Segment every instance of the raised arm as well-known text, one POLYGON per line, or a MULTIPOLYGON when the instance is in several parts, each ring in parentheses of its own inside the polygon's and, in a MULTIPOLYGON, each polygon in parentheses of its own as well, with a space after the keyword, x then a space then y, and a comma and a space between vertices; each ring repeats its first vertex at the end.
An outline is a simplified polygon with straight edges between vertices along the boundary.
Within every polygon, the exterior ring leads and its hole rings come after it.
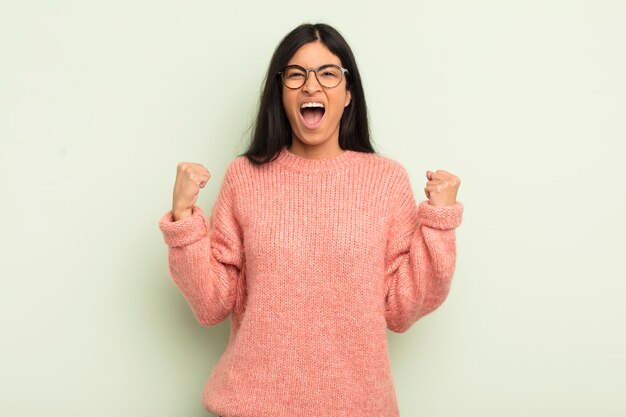
POLYGON ((460 225, 464 206, 460 201, 449 205, 434 205, 427 201, 422 201, 417 207, 406 171, 402 170, 394 200, 385 261, 385 298, 387 328, 398 333, 408 330, 412 324, 441 305, 449 293, 456 262, 456 241, 455 228, 460 225))
POLYGON ((224 320, 234 308, 244 289, 243 280, 244 263, 242 234, 235 215, 234 196, 230 176, 227 170, 208 221, 200 207, 194 204, 190 209, 191 215, 175 221, 174 210, 168 211, 159 222, 159 227, 163 234, 165 242, 168 246, 169 273, 187 301, 199 323, 204 326, 214 325, 224 320))

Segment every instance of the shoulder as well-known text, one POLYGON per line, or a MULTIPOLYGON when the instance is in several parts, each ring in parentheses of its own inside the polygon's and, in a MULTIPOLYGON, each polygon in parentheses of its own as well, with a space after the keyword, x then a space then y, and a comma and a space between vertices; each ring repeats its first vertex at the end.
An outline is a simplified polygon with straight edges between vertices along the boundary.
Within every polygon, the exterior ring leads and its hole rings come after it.
POLYGON ((235 173, 239 171, 248 165, 249 162, 248 162, 246 157, 242 156, 237 156, 232 160, 228 163, 226 172, 230 172, 235 173))
POLYGON ((370 154, 365 154, 370 162, 371 166, 375 168, 379 176, 391 189, 406 188, 410 183, 409 173, 403 164, 390 156, 378 153, 372 153, 370 154))
POLYGON ((384 154, 378 153, 373 154, 367 154, 372 158, 373 162, 381 166, 382 168, 387 170, 392 173, 399 173, 403 171, 406 171, 403 165, 398 161, 390 156, 384 154))
POLYGON ((224 178, 229 184, 234 185, 240 183, 243 177, 249 175, 250 168, 250 164, 246 157, 242 156, 237 156, 227 164, 225 171, 224 178))

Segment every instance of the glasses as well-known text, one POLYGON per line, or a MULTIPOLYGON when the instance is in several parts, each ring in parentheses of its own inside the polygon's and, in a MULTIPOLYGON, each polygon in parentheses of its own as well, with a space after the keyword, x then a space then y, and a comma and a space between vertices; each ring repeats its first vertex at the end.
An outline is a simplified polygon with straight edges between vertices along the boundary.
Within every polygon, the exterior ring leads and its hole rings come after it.
POLYGON ((305 84, 311 70, 315 73, 317 80, 322 87, 329 88, 333 88, 339 85, 343 79, 343 74, 348 72, 348 70, 337 65, 332 64, 328 64, 315 68, 305 68, 299 65, 290 65, 286 67, 278 73, 281 77, 282 82, 288 89, 299 89, 305 84))

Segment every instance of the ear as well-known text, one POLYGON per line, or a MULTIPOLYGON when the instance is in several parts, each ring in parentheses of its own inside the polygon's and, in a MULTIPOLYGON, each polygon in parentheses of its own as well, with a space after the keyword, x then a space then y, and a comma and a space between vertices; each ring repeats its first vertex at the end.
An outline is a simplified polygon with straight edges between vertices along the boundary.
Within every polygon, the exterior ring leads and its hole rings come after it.
POLYGON ((345 103, 344 108, 348 106, 350 104, 351 100, 351 94, 350 90, 346 90, 346 99, 345 103))

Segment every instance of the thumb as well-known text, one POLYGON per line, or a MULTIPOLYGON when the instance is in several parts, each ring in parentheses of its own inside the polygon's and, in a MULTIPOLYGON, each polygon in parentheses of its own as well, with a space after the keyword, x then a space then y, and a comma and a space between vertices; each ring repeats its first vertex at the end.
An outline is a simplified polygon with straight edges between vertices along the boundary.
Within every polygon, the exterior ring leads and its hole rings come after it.
POLYGON ((427 178, 429 181, 433 179, 432 178, 433 172, 428 170, 427 172, 426 170, 426 174, 427 178))

